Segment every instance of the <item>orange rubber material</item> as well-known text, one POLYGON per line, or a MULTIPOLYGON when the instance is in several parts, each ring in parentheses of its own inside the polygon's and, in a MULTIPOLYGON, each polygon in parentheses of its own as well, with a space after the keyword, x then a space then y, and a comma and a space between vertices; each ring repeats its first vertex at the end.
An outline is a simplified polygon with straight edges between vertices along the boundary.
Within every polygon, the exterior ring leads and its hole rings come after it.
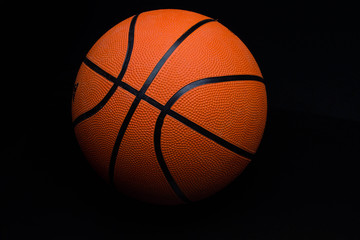
MULTIPOLYGON (((216 20, 203 25, 190 34, 175 50, 166 61, 144 94, 158 103, 155 105, 145 99, 141 99, 125 131, 116 158, 113 183, 122 192, 132 197, 145 201, 160 204, 179 204, 183 202, 172 187, 159 164, 154 145, 155 125, 162 108, 175 93, 185 86, 200 79, 222 76, 239 75, 249 75, 263 77, 254 58, 243 42, 233 33, 216 20)), ((121 80, 135 90, 131 92, 119 86, 107 102, 97 112, 74 126, 74 130, 81 149, 93 168, 107 181, 109 181, 109 167, 114 145, 120 129, 135 99, 134 92, 139 91, 156 65, 168 50, 186 31, 199 22, 209 18, 203 15, 183 10, 166 9, 141 13, 137 18, 134 30, 133 48, 126 72, 121 80)), ((230 143, 252 154, 256 152, 261 140, 266 122, 267 104, 265 85, 260 81, 245 80, 206 84, 189 90, 174 103, 171 110, 230 143)), ((178 186, 186 197, 191 201, 201 200, 217 192, 231 182, 244 170, 251 159, 243 157, 201 134, 173 117, 166 115, 162 126, 160 146, 166 166, 178 186)), ((133 17, 130 17, 112 28, 97 41, 86 56, 91 62, 115 79, 119 76, 128 51, 129 31, 133 17)), ((72 115, 73 121, 99 104, 112 87, 113 83, 83 63, 75 80, 76 90, 72 104, 72 115)))

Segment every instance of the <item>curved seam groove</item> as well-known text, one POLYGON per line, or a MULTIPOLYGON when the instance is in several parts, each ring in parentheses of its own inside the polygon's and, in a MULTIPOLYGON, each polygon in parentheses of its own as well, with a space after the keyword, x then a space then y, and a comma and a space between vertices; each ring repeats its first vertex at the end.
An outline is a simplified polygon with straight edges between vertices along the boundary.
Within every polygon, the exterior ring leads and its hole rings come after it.
POLYGON ((122 83, 122 79, 127 69, 131 56, 133 48, 134 42, 134 36, 135 26, 138 15, 133 17, 133 18, 130 24, 128 36, 128 45, 126 55, 123 63, 122 68, 117 78, 115 78, 110 74, 106 72, 88 59, 89 58, 85 58, 84 62, 88 67, 107 79, 113 83, 113 85, 105 96, 96 106, 84 113, 77 117, 73 122, 73 126, 74 128, 77 124, 94 115, 102 109, 114 94, 118 86, 122 83))
POLYGON ((207 130, 184 117, 177 113, 171 110, 171 108, 179 98, 189 91, 197 87, 202 85, 222 82, 233 81, 242 81, 251 80, 255 81, 264 82, 262 78, 258 76, 252 75, 232 75, 230 76, 226 76, 207 78, 195 81, 187 85, 182 88, 172 96, 161 110, 156 122, 154 132, 154 145, 157 158, 158 162, 164 174, 170 185, 179 198, 186 202, 190 202, 190 200, 188 199, 180 188, 171 174, 169 169, 164 159, 161 148, 161 130, 164 123, 165 116, 169 115, 199 133, 231 151, 243 157, 250 159, 255 155, 250 153, 227 141, 221 138, 207 130))
POLYGON ((206 19, 197 23, 188 29, 185 33, 181 35, 167 51, 159 61, 154 68, 137 94, 135 99, 132 104, 121 126, 117 137, 115 141, 111 156, 109 167, 109 178, 111 183, 114 184, 114 173, 116 161, 121 142, 125 134, 127 128, 134 113, 142 98, 144 98, 146 90, 147 90, 152 82, 155 78, 158 73, 167 60, 182 42, 191 34, 197 29, 203 25, 207 23, 216 20, 210 19, 206 19))

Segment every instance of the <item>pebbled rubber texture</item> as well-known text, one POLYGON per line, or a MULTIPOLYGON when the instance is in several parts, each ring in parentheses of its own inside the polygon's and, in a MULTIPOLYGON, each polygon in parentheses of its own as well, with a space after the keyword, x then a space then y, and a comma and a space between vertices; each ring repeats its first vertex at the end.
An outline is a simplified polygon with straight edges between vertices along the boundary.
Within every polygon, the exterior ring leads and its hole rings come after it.
POLYGON ((230 81, 203 85, 195 88, 186 93, 173 105, 172 110, 192 121, 200 125, 209 131, 251 153, 255 153, 263 135, 264 128, 263 124, 266 119, 267 109, 265 87, 263 83, 256 81, 230 81))
POLYGON ((179 186, 189 199, 193 201, 202 199, 218 191, 227 185, 237 177, 244 169, 250 161, 250 160, 238 155, 231 151, 217 144, 200 134, 191 129, 169 116, 167 116, 164 123, 161 141, 162 151, 170 172, 179 186))
POLYGON ((72 114, 73 122, 77 118, 83 113, 88 111, 95 107, 105 96, 110 89, 113 84, 100 75, 96 73, 83 63, 82 63, 78 72, 75 84, 77 86, 75 95, 73 99, 72 108, 72 114))
POLYGON ((159 115, 160 111, 144 101, 141 101, 129 125, 125 134, 117 156, 115 171, 114 181, 119 189, 128 195, 140 199, 145 197, 148 199, 156 199, 156 203, 179 203, 181 202, 173 192, 164 175, 157 161, 154 146, 153 134, 157 117, 159 115))
POLYGON ((120 127, 118 123, 123 121, 134 97, 131 93, 119 88, 114 95, 104 107, 96 114, 90 118, 85 120, 77 125, 75 128, 75 133, 80 146, 86 157, 92 166, 99 174, 103 178, 108 181, 108 170, 113 144, 117 135, 118 131, 120 127))
POLYGON ((87 58, 106 72, 110 74, 115 77, 119 75, 126 55, 128 44, 128 36, 131 20, 134 18, 132 17, 121 22, 112 28, 101 37, 94 45, 87 54, 87 58))

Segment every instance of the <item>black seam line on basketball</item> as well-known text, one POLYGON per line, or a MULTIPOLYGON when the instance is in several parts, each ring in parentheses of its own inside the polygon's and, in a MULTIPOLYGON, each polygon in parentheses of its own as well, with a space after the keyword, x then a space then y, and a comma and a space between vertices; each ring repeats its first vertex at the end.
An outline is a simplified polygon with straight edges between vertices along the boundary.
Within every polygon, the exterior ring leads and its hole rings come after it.
POLYGON ((207 23, 216 20, 210 19, 206 19, 197 23, 190 28, 175 41, 175 42, 167 51, 159 61, 154 68, 137 94, 135 99, 132 104, 121 126, 114 144, 111 156, 109 167, 109 178, 111 183, 113 183, 114 173, 116 161, 121 142, 128 126, 133 115, 142 98, 144 97, 146 91, 161 69, 167 60, 182 42, 191 34, 197 29, 203 25, 207 23))
POLYGON ((197 29, 203 25, 207 23, 216 20, 210 19, 206 19, 199 22, 186 31, 182 36, 178 38, 175 42, 168 50, 155 66, 153 70, 148 77, 140 90, 139 95, 140 96, 144 94, 160 70, 167 60, 171 55, 184 40, 197 29))
POLYGON ((254 154, 242 149, 235 145, 229 142, 209 131, 195 123, 186 118, 179 114, 171 110, 168 110, 170 111, 166 113, 170 116, 187 126, 204 136, 212 140, 220 145, 237 154, 248 159, 249 159, 253 158, 254 154))
POLYGON ((137 15, 132 18, 129 29, 128 38, 128 43, 126 55, 120 72, 117 78, 113 77, 113 76, 102 69, 87 58, 85 58, 84 63, 91 69, 100 75, 114 83, 103 99, 94 107, 76 118, 73 123, 73 128, 79 123, 88 118, 94 115, 103 108, 113 95, 120 84, 125 88, 131 92, 134 90, 128 87, 130 87, 123 84, 122 79, 127 69, 131 56, 133 48, 134 42, 134 36, 135 26, 138 15, 137 15))
POLYGON ((252 75, 233 75, 231 76, 227 76, 208 78, 199 80, 191 83, 187 85, 174 94, 165 105, 162 109, 159 115, 155 124, 154 137, 154 145, 157 158, 159 164, 161 168, 163 173, 176 195, 185 202, 191 202, 177 184, 170 172, 167 166, 162 153, 161 146, 161 131, 164 121, 166 115, 169 115, 174 118, 201 134, 210 139, 214 141, 220 145, 240 155, 249 159, 254 155, 248 152, 225 140, 207 130, 184 117, 177 113, 171 110, 171 108, 176 101, 187 92, 194 88, 202 85, 222 82, 233 81, 241 81, 248 80, 259 81, 263 83, 263 79, 261 77, 252 75))
MULTIPOLYGON (((248 158, 252 157, 251 153, 246 153, 239 149, 235 146, 233 144, 229 143, 212 133, 193 122, 189 120, 175 112, 170 109, 167 114, 186 125, 196 131, 213 140, 221 145, 238 154, 248 158)), ((225 78, 229 79, 228 82, 232 79, 245 80, 255 80, 263 82, 262 78, 252 75, 236 75, 232 76, 224 76, 212 78, 216 80, 212 83, 217 82, 217 79, 221 81, 221 79, 225 78)), ((154 99, 146 95, 141 98, 153 106, 160 110, 164 110, 164 106, 158 102, 154 99)), ((119 82, 119 86, 131 93, 135 95, 139 92, 136 89, 124 82, 119 82)), ((111 81, 116 78, 112 76, 107 79, 111 81)), ((93 67, 94 66, 98 67, 90 61, 93 67)), ((102 71, 106 74, 106 72, 99 68, 102 71)), ((201 82, 207 79, 202 79, 201 82)), ((206 78, 209 79, 211 78, 206 78)))
MULTIPOLYGON (((169 108, 167 114, 180 122, 196 131, 201 134, 214 141, 224 147, 246 158, 250 159, 255 155, 242 149, 218 136, 202 127, 174 111, 169 108)), ((197 81, 198 86, 206 84, 221 82, 232 81, 256 81, 263 82, 262 78, 257 76, 249 75, 236 75, 232 76, 226 76, 211 78, 204 79, 197 81)), ((144 100, 161 111, 165 111, 165 106, 158 102, 152 98, 144 94, 143 100, 144 100)), ((197 86, 193 86, 190 90, 194 88, 197 86)), ((181 97, 184 93, 181 96, 179 93, 178 97, 181 97)), ((190 84, 188 86, 192 87, 190 84)))
MULTIPOLYGON (((122 81, 116 81, 117 78, 114 77, 110 74, 106 72, 102 69, 93 63, 88 59, 86 59, 86 65, 88 65, 91 70, 92 68, 92 70, 100 75, 104 76, 106 79, 110 81, 116 85, 116 87, 121 87, 126 90, 135 95, 138 93, 138 90, 137 90, 128 84, 122 81)), ((85 61, 84 62, 85 64, 85 61)))
POLYGON ((86 57, 85 58, 83 62, 86 65, 92 70, 100 75, 113 83, 115 83, 117 78, 108 73, 102 69, 86 57))

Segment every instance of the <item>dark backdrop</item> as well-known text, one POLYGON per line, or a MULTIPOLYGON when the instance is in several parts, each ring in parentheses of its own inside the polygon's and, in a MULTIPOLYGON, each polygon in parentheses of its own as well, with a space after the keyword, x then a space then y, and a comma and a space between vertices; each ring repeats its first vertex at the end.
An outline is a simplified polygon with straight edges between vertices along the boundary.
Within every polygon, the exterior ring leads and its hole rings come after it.
POLYGON ((18 21, 8 20, 4 38, 16 46, 3 44, 4 51, 9 49, 11 68, 5 69, 3 78, 12 83, 8 96, 3 103, 5 123, 3 127, 5 144, 1 183, 5 202, 1 206, 1 239, 126 239, 141 235, 181 239, 358 239, 359 211, 359 159, 358 154, 360 126, 359 71, 356 47, 360 39, 358 28, 353 28, 350 8, 314 9, 312 5, 263 6, 259 3, 249 4, 230 1, 188 3, 183 1, 150 2, 136 1, 62 2, 53 1, 47 5, 33 2, 11 8, 18 21), (269 109, 265 134, 255 159, 238 179, 219 193, 201 202, 176 207, 156 206, 135 201, 117 193, 103 182, 88 165, 77 144, 71 125, 71 96, 73 83, 82 60, 95 41, 118 22, 138 13, 159 8, 177 8, 195 11, 216 19, 235 33, 250 48, 262 71, 267 85, 269 109))

